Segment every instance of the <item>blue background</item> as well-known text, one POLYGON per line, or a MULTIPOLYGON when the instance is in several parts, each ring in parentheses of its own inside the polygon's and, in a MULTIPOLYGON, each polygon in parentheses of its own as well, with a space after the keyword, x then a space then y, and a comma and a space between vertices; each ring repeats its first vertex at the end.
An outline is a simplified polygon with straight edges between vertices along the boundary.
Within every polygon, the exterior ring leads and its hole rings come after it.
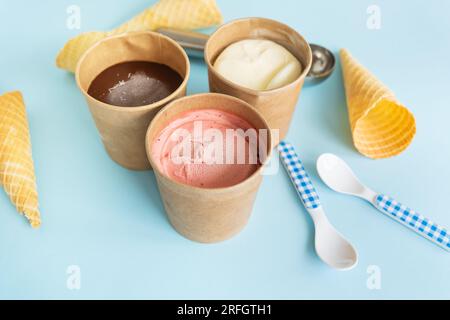
MULTIPOLYGON (((211 245, 198 244, 185 239, 175 232, 166 219, 152 172, 135 172, 124 169, 109 159, 103 148, 83 97, 77 88, 73 76, 55 67, 55 55, 68 39, 82 31, 107 30, 138 13, 155 1, 70 0, 48 1, 1 0, 0 40, 0 92, 22 90, 27 104, 43 221, 41 229, 32 230, 24 219, 18 215, 4 192, 0 192, 0 298, 267 298, 271 299, 314 298, 450 298, 450 254, 389 219, 360 200, 334 193, 318 179, 314 162, 322 152, 333 152, 345 158, 365 183, 374 189, 391 195, 444 226, 450 226, 448 204, 450 173, 449 79, 450 75, 450 2, 445 0, 422 1, 378 0, 304 1, 218 0, 225 21, 239 17, 260 16, 276 19, 293 26, 310 41, 325 45, 335 51, 344 46, 397 93, 398 98, 416 115, 417 135, 410 147, 398 157, 374 161, 361 156, 352 146, 340 68, 321 86, 304 87, 288 138, 297 148, 319 192, 330 220, 358 248, 360 261, 356 268, 347 272, 334 271, 320 261, 313 250, 313 226, 284 171, 265 178, 258 195, 250 222, 243 232, 229 241, 211 245), (382 15, 381 30, 370 30, 366 27, 367 7, 373 4, 380 5, 382 15), (81 7, 81 30, 66 29, 67 8, 71 3, 81 7), (77 264, 81 269, 81 290, 68 290, 66 268, 77 264), (379 266, 381 273, 381 290, 369 290, 366 284, 369 265, 379 266)), ((208 92, 206 66, 200 61, 194 61, 188 93, 208 92)))

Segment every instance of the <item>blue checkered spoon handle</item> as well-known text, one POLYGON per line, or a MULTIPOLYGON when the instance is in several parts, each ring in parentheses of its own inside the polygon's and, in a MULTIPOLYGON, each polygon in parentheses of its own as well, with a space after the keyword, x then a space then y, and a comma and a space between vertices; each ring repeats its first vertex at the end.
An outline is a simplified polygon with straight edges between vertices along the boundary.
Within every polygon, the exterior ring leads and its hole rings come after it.
POLYGON ((447 230, 425 217, 395 200, 391 197, 382 194, 378 194, 373 202, 374 206, 382 212, 426 238, 430 240, 444 249, 450 252, 450 235, 447 230))
POLYGON ((382 194, 375 192, 360 182, 352 170, 344 160, 331 153, 321 154, 317 161, 317 168, 319 175, 325 183, 332 189, 338 192, 359 197, 368 201, 379 210, 389 217, 402 224, 445 250, 450 251, 450 237, 447 230, 409 208, 401 204, 392 198, 382 194))
POLYGON ((308 209, 315 209, 321 206, 318 194, 317 193, 300 159, 296 153, 294 148, 289 142, 282 141, 278 146, 278 150, 283 163, 296 189, 304 205, 308 209))
POLYGON ((303 204, 313 220, 315 229, 315 249, 321 260, 333 268, 340 270, 348 270, 352 268, 357 264, 358 258, 357 252, 350 242, 341 235, 333 226, 327 218, 320 202, 319 197, 300 159, 296 153, 294 147, 289 143, 285 141, 281 141, 278 147, 279 154, 283 164, 303 204))

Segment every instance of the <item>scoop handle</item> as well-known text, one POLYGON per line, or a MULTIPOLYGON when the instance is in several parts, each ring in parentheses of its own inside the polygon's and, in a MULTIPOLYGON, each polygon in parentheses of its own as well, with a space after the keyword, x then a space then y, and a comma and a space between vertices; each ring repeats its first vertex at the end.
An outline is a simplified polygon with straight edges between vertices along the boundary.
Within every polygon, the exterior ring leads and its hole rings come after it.
POLYGON ((289 176, 295 187, 298 194, 304 205, 306 209, 315 209, 320 207, 321 205, 318 195, 301 161, 294 149, 293 145, 285 141, 281 141, 278 147, 279 154, 284 166, 288 172, 289 176))
POLYGON ((180 30, 164 28, 156 29, 157 32, 167 36, 175 41, 182 46, 185 50, 188 56, 198 58, 203 58, 205 46, 207 41, 209 37, 207 34, 191 31, 180 30))
POLYGON ((391 197, 383 194, 378 194, 375 198, 374 203, 375 207, 379 210, 400 223, 414 231, 420 235, 433 242, 445 250, 450 251, 450 235, 447 230, 425 217, 411 209, 400 203, 391 197))

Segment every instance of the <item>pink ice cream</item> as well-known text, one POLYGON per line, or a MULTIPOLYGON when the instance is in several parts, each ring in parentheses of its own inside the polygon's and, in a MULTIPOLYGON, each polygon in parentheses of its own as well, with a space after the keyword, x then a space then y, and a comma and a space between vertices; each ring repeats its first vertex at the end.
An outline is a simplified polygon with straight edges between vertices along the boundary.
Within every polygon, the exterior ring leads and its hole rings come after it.
POLYGON ((254 173, 260 167, 257 157, 257 141, 256 135, 252 137, 241 133, 256 131, 247 121, 234 114, 216 109, 203 109, 184 112, 169 123, 159 134, 152 145, 151 156, 160 171, 167 176, 181 183, 203 188, 215 188, 228 187, 240 183, 254 173), (235 133, 232 137, 229 133, 235 133))

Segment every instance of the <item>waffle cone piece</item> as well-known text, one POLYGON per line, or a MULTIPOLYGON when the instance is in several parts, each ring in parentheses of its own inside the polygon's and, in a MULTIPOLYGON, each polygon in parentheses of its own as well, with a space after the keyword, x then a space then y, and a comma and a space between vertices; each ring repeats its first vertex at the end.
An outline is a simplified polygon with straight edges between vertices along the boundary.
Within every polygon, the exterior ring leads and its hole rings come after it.
POLYGON ((160 0, 159 2, 144 11, 119 27, 107 32, 91 32, 83 33, 68 41, 58 55, 56 61, 58 67, 69 71, 74 72, 79 59, 86 50, 94 44, 105 37, 131 31, 135 31, 154 30, 160 28, 171 28, 185 30, 203 28, 222 23, 222 17, 215 0, 160 0))
POLYGON ((40 214, 38 208, 38 198, 31 149, 31 145, 28 125, 25 107, 21 93, 17 91, 0 95, 0 182, 13 203, 14 203, 19 213, 24 214, 29 221, 32 227, 38 227, 40 224, 40 214))
POLYGON ((416 132, 415 120, 413 114, 404 106, 397 101, 393 92, 389 89, 372 74, 368 70, 352 57, 348 50, 342 49, 340 52, 347 102, 349 117, 354 145, 359 152, 368 157, 376 159, 389 157, 397 155, 406 149, 411 142, 416 132))

